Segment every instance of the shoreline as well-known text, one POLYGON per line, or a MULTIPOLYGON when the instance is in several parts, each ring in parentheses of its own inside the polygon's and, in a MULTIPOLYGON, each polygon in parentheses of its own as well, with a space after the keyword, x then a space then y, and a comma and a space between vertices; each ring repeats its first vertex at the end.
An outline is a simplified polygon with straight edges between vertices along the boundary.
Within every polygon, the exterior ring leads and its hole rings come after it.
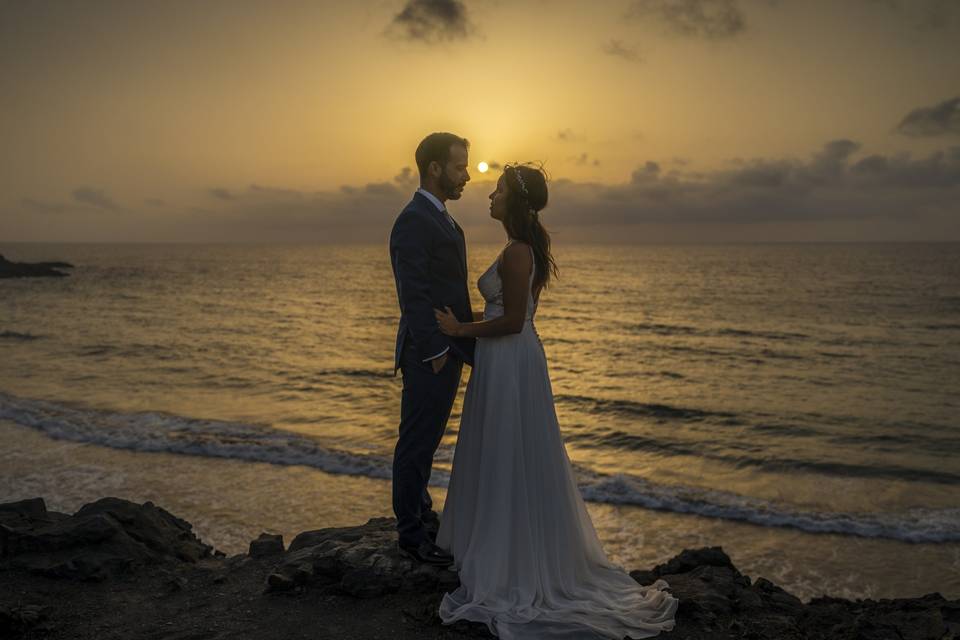
MULTIPOLYGON (((290 540, 300 532, 321 527, 351 526, 377 516, 392 515, 389 482, 360 476, 337 475, 302 466, 282 466, 218 458, 205 459, 166 452, 136 452, 55 439, 27 427, 0 420, 0 503, 45 495, 49 509, 71 512, 105 494, 137 502, 154 501, 191 522, 196 535, 230 554, 245 552, 250 541, 263 531, 279 533, 290 540)), ((626 568, 649 566, 670 559, 681 549, 721 545, 742 571, 778 583, 805 602, 824 595, 853 599, 915 597, 936 590, 948 598, 960 598, 960 543, 915 544, 828 534, 810 534, 785 528, 759 526, 694 515, 587 502, 587 507, 610 560, 626 568)), ((431 490, 439 512, 446 492, 431 490)))
MULTIPOLYGON (((460 584, 454 571, 416 565, 397 552, 393 518, 372 518, 364 525, 302 531, 285 547, 282 536, 266 533, 251 541, 247 553, 228 556, 195 536, 191 524, 151 502, 139 504, 113 497, 101 498, 70 515, 48 510, 42 497, 0 504, 0 631, 12 638, 257 638, 437 638, 490 637, 485 626, 473 624, 442 625, 436 613, 442 595, 460 584)), ((629 572, 643 586, 661 577, 680 601, 675 628, 658 638, 876 638, 903 637, 917 640, 955 638, 960 635, 960 600, 946 600, 937 592, 914 598, 869 600, 820 597, 806 603, 768 580, 741 574, 721 547, 685 549, 665 563, 629 572)))

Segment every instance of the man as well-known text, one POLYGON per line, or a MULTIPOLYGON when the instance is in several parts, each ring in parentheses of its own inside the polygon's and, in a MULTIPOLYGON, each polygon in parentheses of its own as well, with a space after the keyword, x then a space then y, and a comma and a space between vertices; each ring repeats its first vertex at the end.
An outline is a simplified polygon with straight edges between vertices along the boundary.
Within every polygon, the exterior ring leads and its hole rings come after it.
POLYGON ((390 254, 401 312, 395 354, 395 370, 402 369, 403 385, 399 431, 393 462, 393 506, 397 519, 398 545, 404 553, 420 562, 444 566, 453 563, 453 557, 434 543, 439 521, 427 489, 434 455, 444 433, 459 384, 463 363, 472 364, 475 340, 450 338, 440 332, 433 310, 449 307, 461 321, 473 321, 467 282, 466 250, 463 231, 446 210, 445 202, 459 199, 470 177, 468 171, 468 141, 450 133, 432 133, 421 142, 415 154, 420 177, 420 187, 395 221, 390 238, 390 254))

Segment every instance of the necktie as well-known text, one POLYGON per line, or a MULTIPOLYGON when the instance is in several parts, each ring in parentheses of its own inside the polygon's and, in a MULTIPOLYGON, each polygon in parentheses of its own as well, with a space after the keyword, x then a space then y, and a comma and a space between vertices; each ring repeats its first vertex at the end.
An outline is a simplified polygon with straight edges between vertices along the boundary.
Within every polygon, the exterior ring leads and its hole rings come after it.
POLYGON ((456 229, 456 225, 452 217, 446 209, 443 209, 444 213, 448 221, 453 228, 456 229))

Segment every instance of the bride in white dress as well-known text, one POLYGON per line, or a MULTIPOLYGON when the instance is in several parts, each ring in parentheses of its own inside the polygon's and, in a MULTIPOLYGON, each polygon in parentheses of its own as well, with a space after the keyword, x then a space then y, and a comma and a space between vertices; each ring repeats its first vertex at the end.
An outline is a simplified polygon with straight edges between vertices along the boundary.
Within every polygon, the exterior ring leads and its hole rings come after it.
POLYGON ((461 586, 443 597, 438 614, 446 625, 461 619, 485 623, 494 635, 507 640, 527 639, 648 638, 673 629, 679 600, 663 589, 670 587, 662 578, 644 587, 607 559, 580 494, 560 432, 543 348, 533 325, 539 294, 556 269, 549 251, 549 237, 539 221, 539 212, 547 203, 546 179, 541 171, 528 165, 506 166, 491 197, 491 216, 503 223, 510 241, 477 283, 486 302, 482 320, 461 324, 448 310, 436 312, 442 331, 448 335, 478 337, 475 362, 468 382, 448 490, 435 543, 453 555, 461 586))

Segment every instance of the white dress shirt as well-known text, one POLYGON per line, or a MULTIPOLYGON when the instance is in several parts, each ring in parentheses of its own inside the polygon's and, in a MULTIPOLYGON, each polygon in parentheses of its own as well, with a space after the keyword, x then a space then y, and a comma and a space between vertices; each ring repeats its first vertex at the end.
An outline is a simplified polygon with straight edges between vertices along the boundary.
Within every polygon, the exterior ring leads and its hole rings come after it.
POLYGON ((456 225, 452 217, 446 209, 443 203, 431 193, 421 187, 417 189, 417 192, 421 193, 431 201, 438 210, 444 213, 449 223, 456 229, 456 225))
MULTIPOLYGON (((444 213, 449 223, 455 228, 457 227, 452 217, 447 211, 442 202, 431 193, 421 187, 416 190, 423 195, 440 211, 444 213)), ((449 351, 449 347, 447 347, 435 355, 423 360, 423 362, 429 362, 444 355, 449 351)))

